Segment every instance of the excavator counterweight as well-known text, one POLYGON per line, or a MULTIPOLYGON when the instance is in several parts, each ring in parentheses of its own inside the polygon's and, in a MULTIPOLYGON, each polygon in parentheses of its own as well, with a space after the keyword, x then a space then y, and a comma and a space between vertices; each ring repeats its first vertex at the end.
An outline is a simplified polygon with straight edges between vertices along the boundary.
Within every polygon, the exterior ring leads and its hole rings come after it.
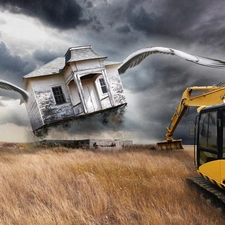
POLYGON ((157 144, 158 149, 161 150, 170 150, 183 149, 182 145, 182 141, 181 139, 177 140, 173 139, 173 134, 178 124, 188 108, 188 107, 193 106, 198 107, 197 112, 206 106, 209 106, 223 103, 225 98, 225 87, 224 85, 218 86, 220 85, 215 85, 213 86, 205 86, 199 87, 197 86, 186 88, 182 95, 181 99, 176 108, 173 116, 172 116, 170 125, 167 127, 167 131, 165 137, 165 141, 159 142, 157 144), (192 93, 196 91, 196 92, 193 96, 192 93))

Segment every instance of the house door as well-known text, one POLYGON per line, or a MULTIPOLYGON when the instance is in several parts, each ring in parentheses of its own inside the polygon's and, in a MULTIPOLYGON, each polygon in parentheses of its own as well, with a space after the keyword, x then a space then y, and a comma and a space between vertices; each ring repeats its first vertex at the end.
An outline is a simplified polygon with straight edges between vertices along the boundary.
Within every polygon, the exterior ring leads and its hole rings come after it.
POLYGON ((99 110, 100 108, 99 102, 98 101, 98 97, 96 92, 93 86, 91 85, 85 85, 84 87, 83 85, 84 97, 87 107, 88 113, 94 112, 99 110))

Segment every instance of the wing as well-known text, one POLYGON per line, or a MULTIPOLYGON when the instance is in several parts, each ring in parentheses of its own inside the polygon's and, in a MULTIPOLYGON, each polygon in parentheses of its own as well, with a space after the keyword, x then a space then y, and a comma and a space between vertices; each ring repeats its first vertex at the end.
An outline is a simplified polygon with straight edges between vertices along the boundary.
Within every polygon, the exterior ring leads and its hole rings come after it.
POLYGON ((2 80, 0 80, 0 88, 13 91, 20 93, 24 101, 27 102, 29 98, 29 96, 28 92, 27 92, 21 88, 9 82, 2 80))
POLYGON ((141 49, 135 52, 128 56, 118 68, 119 75, 125 73, 127 69, 134 67, 141 63, 146 57, 152 54, 160 53, 165 54, 174 55, 182 58, 186 60, 200 65, 217 68, 221 68, 225 67, 225 61, 198 56, 189 54, 175 49, 163 47, 146 47, 148 48, 141 49))

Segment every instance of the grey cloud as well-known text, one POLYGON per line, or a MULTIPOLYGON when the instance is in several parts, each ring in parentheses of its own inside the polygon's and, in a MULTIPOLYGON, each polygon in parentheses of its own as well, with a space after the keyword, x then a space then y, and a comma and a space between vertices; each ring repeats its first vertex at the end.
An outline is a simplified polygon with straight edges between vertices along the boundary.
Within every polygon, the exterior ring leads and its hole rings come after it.
POLYGON ((18 126, 29 126, 29 120, 27 116, 25 115, 21 115, 23 114, 18 113, 18 111, 12 111, 15 109, 10 109, 9 107, 9 111, 8 114, 3 117, 1 115, 0 121, 0 125, 2 125, 8 123, 16 124, 18 126))
POLYGON ((0 107, 2 106, 6 106, 5 105, 1 100, 0 102, 0 107))
POLYGON ((6 24, 5 20, 1 18, 0 19, 0 24, 6 24))
MULTIPOLYGON (((131 127, 136 130, 141 130, 146 137, 162 140, 165 138, 166 128, 169 124, 176 107, 179 102, 183 92, 187 87, 194 86, 204 86, 217 84, 222 81, 225 81, 224 76, 224 70, 218 69, 213 69, 201 66, 185 61, 175 58, 177 57, 162 55, 152 55, 145 59, 146 60, 136 67, 127 71, 124 75, 121 75, 124 87, 132 92, 137 94, 138 98, 133 100, 136 103, 128 101, 128 109, 130 104, 135 105, 135 111, 138 112, 138 117, 133 115, 132 120, 126 116, 125 120, 127 125, 126 128, 131 127)), ((196 107, 191 107, 188 116, 184 118, 183 117, 174 135, 174 138, 183 138, 185 144, 193 143, 193 137, 189 135, 188 125, 188 121, 195 120, 196 112, 196 107)), ((199 54, 196 52, 191 52, 194 54, 199 54)))
POLYGON ((222 49, 225 44, 223 38, 225 30, 225 26, 223 22, 224 14, 224 9, 225 3, 221 0, 214 3, 208 0, 204 1, 203 4, 201 0, 191 1, 185 1, 185 2, 177 0, 170 1, 166 0, 158 1, 139 1, 129 0, 124 2, 124 4, 120 4, 116 2, 109 4, 102 4, 95 8, 95 14, 98 20, 103 26, 106 32, 111 31, 111 35, 118 41, 117 44, 126 42, 134 44, 144 36, 151 42, 155 39, 159 40, 160 37, 164 37, 164 41, 177 40, 182 40, 182 45, 188 46, 196 44, 206 45, 207 48, 213 47, 222 49), (126 37, 124 34, 129 32, 134 35, 138 39, 127 40, 131 37, 126 37), (112 34, 117 31, 118 35, 112 34))
POLYGON ((91 23, 90 21, 87 21, 87 23, 90 22, 90 25, 89 25, 91 29, 91 31, 100 32, 104 30, 104 25, 99 21, 101 20, 98 20, 97 16, 93 15, 91 19, 91 23))
POLYGON ((115 30, 119 33, 124 34, 125 34, 130 32, 131 30, 129 26, 127 25, 123 25, 119 27, 115 30))
MULTIPOLYGON (((6 43, 0 42, 0 79, 2 79, 13 83, 17 85, 22 86, 22 76, 35 69, 36 66, 32 60, 25 59, 17 55, 12 55, 10 51, 5 44, 6 43)), ((14 92, 8 91, 0 89, 0 95, 3 96, 10 98, 14 98, 16 99, 20 98, 20 95, 19 95, 14 92)))
POLYGON ((22 71, 25 66, 26 66, 27 62, 23 61, 22 57, 16 56, 11 55, 10 50, 6 47, 5 43, 1 42, 0 45, 0 60, 1 58, 0 64, 0 68, 3 70, 7 70, 11 72, 14 71, 22 71))
MULTIPOLYGON (((70 32, 69 35, 81 35, 81 43, 85 42, 92 45, 100 55, 107 55, 111 61, 121 61, 131 53, 147 46, 155 45, 175 48, 189 53, 216 58, 224 60, 225 40, 224 10, 225 2, 221 0, 213 2, 209 0, 201 1, 202 0, 191 1, 169 0, 153 1, 142 0, 138 1, 134 0, 114 1, 74 1, 70 0, 65 2, 61 0, 57 2, 39 0, 33 1, 0 0, 0 6, 15 13, 20 13, 37 18, 45 24, 54 28, 58 28, 66 36, 67 29, 81 29, 81 33, 70 32)), ((110 128, 110 125, 98 126, 99 130, 105 130, 115 129, 140 133, 147 138, 164 139, 165 129, 168 125, 185 87, 199 85, 211 85, 225 81, 224 70, 211 69, 192 64, 181 59, 176 61, 173 56, 159 55, 149 57, 136 68, 128 70, 121 78, 125 89, 139 97, 130 100, 123 118, 123 123, 110 128)), ((18 55, 12 55, 3 42, 0 46, 0 64, 1 72, 4 76, 17 81, 22 80, 22 76, 35 68, 35 60, 45 63, 58 56, 57 52, 42 48, 35 51, 29 60, 18 55)), ((188 117, 183 118, 176 131, 174 137, 183 139, 189 143, 194 140, 188 134, 188 121, 196 117, 196 108, 189 111, 188 117)), ((69 132, 77 134, 93 133, 96 128, 96 124, 86 120, 77 125, 77 130, 69 130, 69 132)), ((74 43, 74 47, 81 44, 74 43)))
MULTIPOLYGON (((207 45, 211 45, 217 47, 223 47, 225 44, 223 38, 217 38, 219 37, 223 37, 225 32, 225 27, 223 21, 224 15, 224 11, 223 9, 225 5, 224 1, 218 1, 211 5, 212 2, 208 0, 204 1, 204 5, 201 0, 193 1, 181 1, 177 0, 171 1, 165 0, 158 2, 154 2, 147 7, 142 6, 137 10, 135 11, 129 8, 129 14, 128 12, 125 14, 128 18, 129 23, 134 30, 140 31, 144 33, 149 36, 156 35, 160 35, 167 36, 170 38, 182 38, 183 43, 188 43, 195 42, 201 44, 207 45)), ((133 2, 132 0, 129 2, 133 2)))
MULTIPOLYGON (((64 1, 63 0, 57 1, 49 0, 51 1, 40 0, 36 1, 22 0, 9 0, 11 1, 4 0, 0 0, 0 5, 5 9, 9 10, 14 13, 23 14, 34 17, 39 19, 46 24, 50 26, 56 27, 62 29, 66 29, 75 28, 79 25, 85 23, 86 21, 82 19, 83 11, 82 7, 80 6, 78 2, 74 0, 70 0, 64 1)), ((91 7, 90 3, 87 4, 91 7)))
POLYGON ((80 2, 73 0, 63 1, 61 0, 56 2, 52 0, 48 1, 40 0, 36 1, 0 0, 0 6, 15 13, 22 13, 37 18, 46 24, 63 30, 68 29, 72 29, 83 26, 91 30, 89 32, 101 32, 105 30, 108 39, 109 35, 109 30, 115 39, 116 37, 112 32, 117 31, 119 36, 129 32, 137 32, 137 37, 141 33, 151 38, 155 35, 182 39, 183 43, 190 44, 193 42, 201 44, 212 45, 216 47, 224 47, 224 41, 223 37, 225 32, 225 27, 223 21, 224 16, 223 7, 225 3, 220 0, 211 5, 211 0, 205 0, 203 5, 202 0, 190 1, 185 1, 173 0, 151 1, 143 0, 139 1, 131 0, 124 1, 123 4, 116 2, 110 4, 105 1, 99 1, 97 5, 94 5, 93 2, 85 0, 80 2))
POLYGON ((60 55, 57 52, 49 50, 43 50, 45 49, 39 50, 40 49, 36 50, 33 54, 34 59, 38 60, 38 61, 43 63, 44 64, 45 64, 58 57, 60 55))
POLYGON ((22 56, 16 55, 12 55, 10 51, 5 44, 6 43, 0 42, 0 65, 1 75, 0 73, 1 78, 7 78, 7 80, 15 83, 16 84, 21 83, 21 82, 23 75, 29 72, 35 68, 35 67, 34 63, 30 60, 20 57, 22 56))
POLYGON ((93 3, 90 1, 84 0, 85 6, 88 8, 93 8, 93 3))

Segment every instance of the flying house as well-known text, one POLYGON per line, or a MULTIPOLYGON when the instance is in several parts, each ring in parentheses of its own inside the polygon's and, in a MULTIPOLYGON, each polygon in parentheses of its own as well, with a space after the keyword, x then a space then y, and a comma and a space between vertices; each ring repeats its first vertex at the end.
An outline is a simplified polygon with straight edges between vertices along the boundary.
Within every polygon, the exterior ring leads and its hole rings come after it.
POLYGON ((92 114, 125 106, 126 104, 126 100, 123 93, 123 88, 119 74, 118 69, 121 63, 115 62, 107 61, 105 56, 100 56, 93 51, 92 46, 87 46, 75 47, 69 48, 64 57, 59 57, 26 75, 23 78, 24 89, 29 93, 29 99, 26 105, 32 128, 34 132, 42 128, 51 126, 63 122, 92 114))

